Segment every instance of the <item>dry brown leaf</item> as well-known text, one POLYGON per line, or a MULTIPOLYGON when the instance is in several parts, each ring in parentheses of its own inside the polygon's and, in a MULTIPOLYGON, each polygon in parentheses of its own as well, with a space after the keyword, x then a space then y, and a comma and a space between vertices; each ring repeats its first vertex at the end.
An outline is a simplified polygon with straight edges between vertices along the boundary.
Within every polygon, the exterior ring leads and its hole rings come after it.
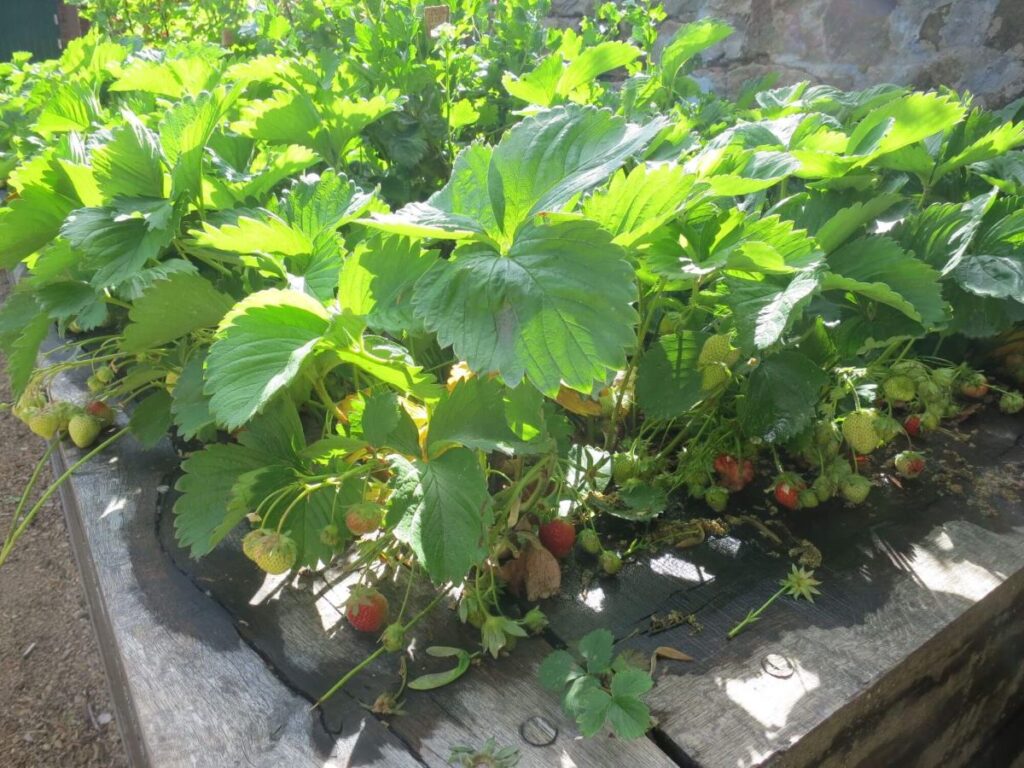
POLYGON ((650 667, 650 673, 653 678, 655 672, 657 660, 660 658, 677 661, 688 662, 694 661, 693 657, 675 648, 668 646, 659 646, 652 652, 650 667))
POLYGON ((531 541, 527 543, 518 556, 502 564, 499 570, 500 577, 506 584, 510 592, 531 601, 547 598, 555 594, 560 590, 561 580, 561 569, 557 560, 547 549, 531 541))

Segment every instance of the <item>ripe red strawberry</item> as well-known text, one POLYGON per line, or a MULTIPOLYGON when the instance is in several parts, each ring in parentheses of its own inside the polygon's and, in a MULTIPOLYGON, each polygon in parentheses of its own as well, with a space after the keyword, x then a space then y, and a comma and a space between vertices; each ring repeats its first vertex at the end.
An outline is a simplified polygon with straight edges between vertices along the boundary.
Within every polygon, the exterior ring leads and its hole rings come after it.
POLYGON ((387 620, 389 606, 386 597, 376 590, 371 588, 357 586, 353 591, 346 604, 346 618, 354 629, 361 632, 376 633, 383 627, 387 620))
POLYGON ((539 530, 539 537, 541 542, 548 551, 557 558, 561 559, 571 552, 576 539, 576 531, 574 527, 569 521, 562 519, 557 519, 540 525, 539 530))
POLYGON ((800 493, 806 489, 806 484, 798 478, 788 473, 783 473, 777 477, 773 486, 774 496, 777 502, 781 505, 789 509, 794 510, 800 508, 800 493))
POLYGON ((351 506, 347 511, 345 517, 346 526, 353 535, 359 537, 369 534, 379 529, 383 518, 383 510, 379 505, 371 503, 359 503, 351 506))
POLYGON ((895 456, 894 463, 898 474, 905 478, 913 479, 919 476, 925 470, 925 459, 920 453, 913 451, 903 451, 895 456))
POLYGON ((921 418, 915 415, 911 415, 906 418, 903 424, 904 429, 909 436, 916 437, 920 434, 921 428, 921 418))
POLYGON ((742 490, 754 477, 754 470, 752 462, 748 460, 739 461, 736 457, 728 454, 719 454, 714 461, 714 468, 719 475, 723 486, 729 490, 734 492, 742 490))

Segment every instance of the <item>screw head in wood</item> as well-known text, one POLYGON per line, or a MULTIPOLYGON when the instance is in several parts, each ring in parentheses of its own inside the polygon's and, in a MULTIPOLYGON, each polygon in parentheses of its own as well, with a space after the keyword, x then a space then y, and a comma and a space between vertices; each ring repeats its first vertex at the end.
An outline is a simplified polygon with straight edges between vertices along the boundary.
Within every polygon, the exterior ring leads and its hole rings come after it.
POLYGON ((788 658, 778 653, 769 653, 762 659, 761 664, 763 670, 769 675, 777 678, 784 679, 791 677, 795 671, 793 664, 788 658))
POLYGON ((541 747, 550 745, 555 741, 558 735, 558 730, 556 726, 542 716, 532 716, 522 723, 519 730, 522 738, 531 745, 541 747))

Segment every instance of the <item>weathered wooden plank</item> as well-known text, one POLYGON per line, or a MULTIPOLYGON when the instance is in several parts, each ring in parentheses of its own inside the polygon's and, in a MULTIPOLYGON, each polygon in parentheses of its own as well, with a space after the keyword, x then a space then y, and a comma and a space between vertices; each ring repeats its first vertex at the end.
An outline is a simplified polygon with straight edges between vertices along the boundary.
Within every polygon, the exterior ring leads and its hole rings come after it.
MULTIPOLYGON (((100 458, 85 467, 61 490, 73 545, 85 581, 90 608, 117 705, 128 751, 135 765, 174 768, 189 766, 395 766, 411 768, 421 764, 382 724, 345 697, 338 698, 344 726, 340 733, 330 734, 309 710, 309 702, 278 679, 239 635, 227 614, 180 573, 161 549, 155 535, 158 487, 177 460, 168 445, 144 452, 132 439, 125 439, 100 458)), ((84 389, 64 375, 55 381, 52 392, 61 399, 82 400, 84 389)), ((63 447, 55 459, 60 472, 80 455, 74 448, 63 447)))

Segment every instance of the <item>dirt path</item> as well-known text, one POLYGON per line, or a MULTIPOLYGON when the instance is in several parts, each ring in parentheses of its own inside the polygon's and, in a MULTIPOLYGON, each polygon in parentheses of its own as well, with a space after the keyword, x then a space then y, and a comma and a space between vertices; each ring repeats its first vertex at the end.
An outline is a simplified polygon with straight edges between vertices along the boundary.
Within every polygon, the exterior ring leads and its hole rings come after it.
MULTIPOLYGON (((112 705, 59 504, 53 502, 41 511, 32 527, 19 542, 10 560, 0 570, 0 765, 4 768, 117 768, 128 765, 113 717, 112 705)), ((45 446, 6 410, 0 413, 0 536, 6 534, 19 494, 45 446)), ((10 391, 6 375, 0 375, 0 401, 10 402, 10 391)))

